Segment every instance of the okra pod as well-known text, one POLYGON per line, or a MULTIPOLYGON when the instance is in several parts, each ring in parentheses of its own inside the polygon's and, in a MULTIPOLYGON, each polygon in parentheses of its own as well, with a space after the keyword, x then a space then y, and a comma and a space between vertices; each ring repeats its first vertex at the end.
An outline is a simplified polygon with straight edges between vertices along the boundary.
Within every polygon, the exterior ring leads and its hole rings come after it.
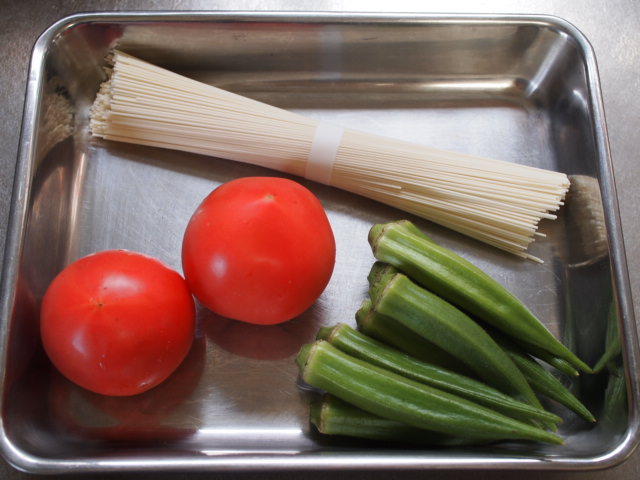
POLYGON ((554 355, 564 359, 581 370, 591 372, 591 368, 559 341, 553 335, 518 299, 499 283, 474 265, 451 251, 437 244, 424 235, 419 235, 415 227, 408 227, 407 221, 373 225, 368 237, 374 254, 377 259, 390 264, 406 274, 419 284, 443 298, 476 316, 516 339, 536 345, 554 355))
POLYGON ((605 351, 594 367, 594 372, 597 373, 603 370, 606 365, 621 353, 621 347, 618 323, 616 312, 615 303, 612 301, 607 318, 607 326, 605 340, 605 351))
POLYGON ((341 435, 368 439, 436 446, 458 446, 482 443, 481 441, 449 436, 444 434, 421 429, 374 415, 347 403, 334 396, 325 394, 322 398, 312 401, 310 409, 310 421, 320 433, 330 435, 341 435))
POLYGON ((439 297, 415 284, 406 276, 397 272, 392 266, 386 266, 384 274, 379 274, 377 282, 370 287, 370 293, 375 311, 393 318, 420 336, 437 345, 464 363, 488 383, 506 393, 517 397, 521 396, 526 402, 537 407, 541 407, 540 403, 524 377, 508 356, 478 324, 461 311, 439 297))
MULTIPOLYGON (((357 320, 359 316, 363 316, 363 321, 371 324, 378 329, 385 328, 385 324, 393 323, 393 325, 385 329, 390 339, 393 338, 392 343, 396 338, 404 343, 408 343, 407 347, 410 348, 421 338, 414 335, 408 335, 401 330, 407 328, 390 317, 380 318, 384 316, 372 310, 371 302, 366 299, 361 308, 356 315, 357 320), (398 330, 394 335, 394 330, 398 330)), ((568 375, 575 376, 579 375, 578 371, 568 362, 559 357, 555 357, 545 350, 530 344, 527 344, 522 347, 528 352, 568 375)), ((448 359, 442 358, 450 364, 437 363, 437 360, 443 355, 449 355, 444 351, 432 343, 423 340, 423 343, 432 345, 433 355, 437 359, 425 361, 449 368, 458 372, 468 374, 468 372, 462 371, 459 366, 453 367, 450 354, 448 359)), ((370 286, 374 284, 387 272, 389 268, 388 264, 381 262, 375 262, 371 268, 368 279, 370 286)), ((403 346, 398 346, 399 349, 415 357, 420 359, 420 350, 425 349, 426 345, 408 350, 403 346)), ((384 342, 386 337, 379 338, 374 331, 369 335, 384 342)), ((414 225, 407 220, 401 220, 409 225, 414 225)), ((415 226, 412 227, 417 230, 415 226)))
POLYGON ((484 440, 520 439, 562 444, 562 439, 554 434, 503 415, 464 399, 406 378, 345 354, 325 341, 318 341, 313 344, 303 346, 297 358, 302 380, 370 413, 415 427, 460 437, 484 440))
POLYGON ((551 413, 516 400, 482 383, 446 369, 422 362, 389 347, 357 331, 348 325, 340 324, 333 327, 325 327, 320 329, 317 338, 327 341, 340 350, 354 357, 386 369, 408 378, 456 395, 497 411, 505 415, 524 421, 535 419, 559 423, 563 419, 551 413))
POLYGON ((616 429, 619 428, 621 423, 626 425, 628 412, 628 404, 625 375, 622 366, 613 366, 609 371, 609 376, 607 386, 604 393, 604 402, 601 414, 601 425, 616 429))
MULTIPOLYGON (((529 354, 534 357, 543 361, 549 365, 571 377, 576 377, 580 375, 579 371, 573 367, 570 363, 563 359, 553 355, 537 346, 510 338, 509 341, 511 344, 516 345, 520 350, 529 354)), ((490 326, 488 326, 488 333, 495 337, 494 333, 506 339, 506 338, 502 332, 498 333, 497 330, 490 326)))
POLYGON ((563 359, 555 356, 542 349, 539 347, 528 344, 519 343, 519 345, 528 353, 567 375, 573 377, 579 376, 579 371, 573 367, 570 363, 563 359))
POLYGON ((365 334, 425 362, 446 368, 453 371, 467 375, 472 375, 471 370, 463 363, 436 345, 422 338, 396 320, 374 311, 371 300, 366 299, 356 314, 356 321, 361 331, 365 334))
POLYGON ((498 341, 514 362, 526 378, 529 383, 535 391, 552 399, 565 406, 579 415, 584 419, 590 422, 595 422, 596 420, 592 413, 554 376, 531 357, 514 346, 503 340, 498 341))

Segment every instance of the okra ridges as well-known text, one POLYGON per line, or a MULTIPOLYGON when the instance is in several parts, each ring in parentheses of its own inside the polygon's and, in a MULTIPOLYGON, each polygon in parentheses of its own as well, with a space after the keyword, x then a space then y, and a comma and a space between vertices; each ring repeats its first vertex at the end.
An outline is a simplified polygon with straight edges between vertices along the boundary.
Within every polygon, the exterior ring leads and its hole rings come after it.
POLYGON ((311 385, 326 391, 357 407, 376 415, 419 428, 436 431, 449 435, 488 440, 509 439, 533 440, 561 444, 563 440, 556 435, 518 421, 461 398, 416 382, 347 355, 324 341, 317 341, 310 349, 304 349, 301 362, 303 379, 311 385))

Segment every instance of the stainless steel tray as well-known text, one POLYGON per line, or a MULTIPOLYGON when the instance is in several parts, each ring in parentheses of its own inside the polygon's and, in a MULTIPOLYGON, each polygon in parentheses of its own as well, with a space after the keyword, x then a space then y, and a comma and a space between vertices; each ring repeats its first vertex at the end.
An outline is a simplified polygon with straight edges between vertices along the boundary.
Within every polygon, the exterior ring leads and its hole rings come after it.
MULTIPOLYGON (((584 36, 567 22, 553 17, 233 13, 119 13, 79 15, 60 20, 41 36, 33 50, 3 273, 1 315, 2 419, 1 444, 3 456, 17 468, 34 472, 158 470, 521 468, 526 469, 583 469, 608 467, 625 459, 638 442, 637 341, 594 54, 584 36), (350 321, 364 294, 366 274, 373 260, 365 238, 370 224, 408 216, 402 212, 338 190, 304 181, 323 201, 335 231, 338 248, 336 269, 330 284, 316 305, 300 318, 278 327, 256 327, 225 321, 201 309, 197 342, 187 361, 169 381, 146 394, 128 399, 108 399, 80 390, 56 373, 43 354, 38 335, 38 307, 48 283, 66 264, 83 255, 107 248, 126 248, 154 255, 178 269, 181 238, 187 219, 200 200, 219 183, 241 176, 274 174, 260 168, 188 154, 98 141, 88 136, 87 110, 103 77, 103 57, 113 45, 142 58, 260 100, 353 127, 435 146, 555 169, 596 179, 595 198, 601 194, 609 246, 599 256, 588 251, 598 238, 598 223, 578 229, 580 206, 569 201, 558 220, 541 226, 548 238, 538 240, 532 252, 546 260, 544 266, 523 261, 426 222, 418 222, 439 241, 481 265, 507 285, 587 361, 594 363, 602 351, 607 310, 615 298, 623 337, 628 406, 591 427, 563 411, 566 446, 547 447, 521 443, 473 449, 423 449, 318 438, 306 421, 309 393, 299 389, 293 355, 321 324, 350 321)), ((607 374, 583 378, 573 386, 597 414, 602 413, 607 374)))

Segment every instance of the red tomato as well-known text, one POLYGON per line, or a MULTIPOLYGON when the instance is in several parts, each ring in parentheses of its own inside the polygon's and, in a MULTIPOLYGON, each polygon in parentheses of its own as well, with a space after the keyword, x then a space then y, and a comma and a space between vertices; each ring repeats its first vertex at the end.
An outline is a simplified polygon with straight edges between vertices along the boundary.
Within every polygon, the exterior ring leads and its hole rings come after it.
POLYGON ((62 374, 82 387, 100 394, 119 396, 138 394, 150 389, 165 380, 180 364, 189 350, 194 336, 195 320, 195 308, 193 299, 183 278, 177 273, 153 258, 131 252, 119 250, 102 252, 85 257, 66 267, 54 280, 44 296, 41 312, 41 333, 44 347, 49 357, 62 374))
POLYGON ((191 291, 206 307, 223 316, 255 324, 277 324, 297 316, 311 306, 324 290, 331 276, 335 260, 335 241, 327 216, 318 199, 302 185, 287 179, 271 177, 246 177, 229 182, 214 190, 202 203, 191 218, 184 236, 182 254, 183 270, 191 291))

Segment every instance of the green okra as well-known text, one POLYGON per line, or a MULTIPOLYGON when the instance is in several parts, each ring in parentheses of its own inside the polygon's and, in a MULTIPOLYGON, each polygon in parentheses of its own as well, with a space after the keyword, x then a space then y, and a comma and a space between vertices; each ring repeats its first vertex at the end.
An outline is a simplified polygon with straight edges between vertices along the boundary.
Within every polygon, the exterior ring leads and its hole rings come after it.
POLYGON ((524 344, 520 343, 519 345, 528 353, 537 358, 538 358, 559 371, 569 376, 574 377, 579 376, 579 371, 573 367, 570 363, 563 359, 555 356, 542 349, 539 347, 529 344, 524 344))
POLYGON ((593 414, 551 373, 543 367, 534 359, 527 354, 518 349, 515 345, 511 344, 505 339, 497 339, 499 343, 508 354, 523 374, 529 383, 535 391, 552 399, 565 406, 579 415, 584 419, 590 422, 595 422, 596 420, 593 414))
POLYGON ((570 363, 563 359, 558 357, 546 357, 544 354, 537 358, 539 358, 543 361, 557 370, 569 376, 573 377, 577 377, 580 375, 578 370, 573 367, 570 363))
POLYGON ((296 360, 304 381, 372 414, 412 426, 453 436, 483 440, 520 439, 562 444, 562 439, 556 435, 506 416, 456 396, 414 381, 345 354, 325 341, 317 342, 303 346, 296 360))
POLYGON ((529 421, 534 419, 559 423, 563 419, 544 410, 516 400, 482 383, 440 367, 417 360, 401 352, 386 346, 345 324, 340 324, 333 327, 325 327, 320 329, 317 338, 327 341, 340 350, 352 356, 411 379, 456 395, 497 411, 505 415, 524 421, 529 421))
POLYGON ((405 229, 405 230, 426 240, 433 242, 433 241, 425 232, 421 230, 414 224, 410 221, 405 219, 403 220, 399 220, 392 222, 400 227, 405 229))
POLYGON ((620 366, 613 366, 609 371, 609 376, 606 388, 604 394, 604 402, 601 414, 601 424, 611 427, 627 421, 628 409, 628 401, 627 396, 626 381, 623 368, 620 366))
MULTIPOLYGON (((416 335, 394 319, 375 312, 370 299, 366 299, 356 314, 356 319, 359 327, 364 333, 381 341, 392 345, 404 352, 421 360, 451 369, 457 372, 467 375, 472 374, 467 367, 439 347, 416 335)), ((570 376, 579 376, 579 372, 571 364, 560 358, 552 355, 538 347, 528 344, 523 349, 570 376)), ((375 283, 389 268, 388 264, 378 261, 372 266, 368 278, 370 285, 375 283)))
POLYGON ((370 270, 367 278, 370 288, 375 285, 379 283, 389 272, 391 268, 396 269, 392 271, 398 271, 397 269, 388 263, 380 261, 375 261, 370 270))
POLYGON ((540 403, 524 377, 509 357, 479 325, 465 314, 444 300, 413 283, 406 275, 399 273, 391 266, 381 267, 377 264, 376 269, 384 272, 375 272, 377 278, 375 283, 371 285, 369 293, 372 299, 374 311, 393 318, 420 336, 437 345, 464 363, 486 382, 508 394, 518 397, 537 407, 541 407, 540 403))
POLYGON ((373 310, 371 299, 366 299, 356 314, 356 321, 360 330, 365 334, 425 362, 444 367, 450 370, 467 375, 473 375, 472 371, 462 362, 436 345, 415 334, 401 323, 390 317, 385 316, 373 310))
MULTIPOLYGON (((528 354, 543 361, 557 370, 571 377, 576 377, 580 375, 579 371, 575 368, 570 363, 563 359, 555 356, 537 346, 510 338, 510 342, 518 346, 519 349, 528 354)), ((490 334, 493 336, 498 333, 495 329, 489 326, 488 329, 490 334)), ((502 333, 501 338, 506 338, 502 333)))
POLYGON ((595 373, 602 371, 604 367, 621 353, 621 346, 618 323, 618 320, 616 312, 615 303, 612 301, 607 318, 607 326, 605 338, 605 350, 603 354, 596 364, 593 369, 595 373))
POLYGON ((313 400, 310 407, 310 421, 320 433, 330 435, 341 435, 368 439, 436 446, 458 446, 479 444, 484 442, 459 437, 455 437, 414 427, 369 413, 345 402, 334 396, 326 394, 319 399, 313 400))
POLYGON ((369 234, 369 239, 374 255, 377 259, 392 265, 429 290, 492 325, 516 339, 533 344, 567 361, 576 367, 586 372, 591 372, 591 368, 559 341, 553 335, 533 314, 530 310, 503 286, 473 264, 447 249, 438 245, 423 234, 418 234, 418 229, 406 221, 374 225, 369 234))

